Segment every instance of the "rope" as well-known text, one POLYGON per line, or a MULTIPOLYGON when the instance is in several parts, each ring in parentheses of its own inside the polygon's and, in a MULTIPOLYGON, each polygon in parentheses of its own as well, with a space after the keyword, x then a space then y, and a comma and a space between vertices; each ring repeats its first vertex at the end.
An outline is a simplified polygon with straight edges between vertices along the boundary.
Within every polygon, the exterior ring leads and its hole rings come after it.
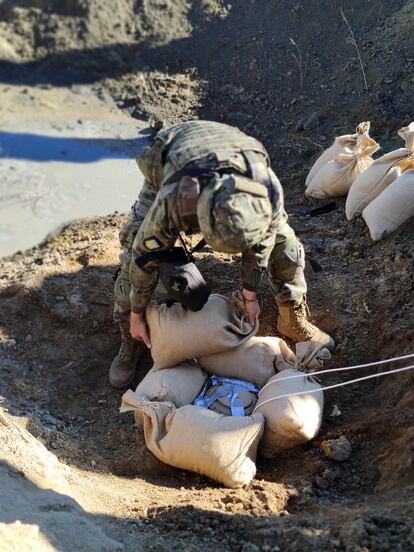
MULTIPOLYGON (((318 392, 353 384, 358 382, 391 374, 407 371, 413 369, 414 365, 409 366, 395 369, 388 371, 370 375, 359 378, 345 382, 340 383, 329 386, 311 390, 292 393, 286 394, 271 398, 257 405, 254 410, 253 413, 257 410, 257 408, 275 400, 295 396, 305 395, 318 392)), ((288 380, 290 378, 285 378, 285 380, 278 380, 271 382, 265 385, 270 385, 277 382, 282 381, 288 380)), ((304 379, 305 378, 310 376, 303 375, 304 379)), ((266 386, 261 389, 263 390, 266 386)), ((260 400, 260 394, 259 397, 260 400)))
MULTIPOLYGON (((403 360, 414 357, 414 353, 406 355, 385 360, 372 362, 370 363, 357 365, 353 366, 329 369, 322 370, 314 372, 310 372, 307 374, 304 371, 304 374, 309 375, 313 377, 321 374, 328 375, 334 372, 346 371, 369 367, 371 366, 375 366, 392 362, 403 360)), ((302 373, 284 378, 284 381, 297 378, 303 377, 302 373)), ((268 383, 263 386, 262 391, 266 386, 270 383, 268 383)), ((292 367, 295 368, 293 365, 292 363, 292 367)), ((303 362, 300 363, 303 364, 303 362)))

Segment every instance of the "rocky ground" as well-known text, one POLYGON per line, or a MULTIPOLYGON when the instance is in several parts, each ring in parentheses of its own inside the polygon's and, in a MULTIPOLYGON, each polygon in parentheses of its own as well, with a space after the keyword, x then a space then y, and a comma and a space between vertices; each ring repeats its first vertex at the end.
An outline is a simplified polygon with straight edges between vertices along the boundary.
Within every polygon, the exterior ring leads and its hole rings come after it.
MULTIPOLYGON (((316 441, 271 460, 258 460, 258 475, 251 488, 236 490, 222 489, 207 479, 162 465, 145 448, 142 433, 132 426, 132 416, 118 414, 121 393, 110 389, 106 372, 120 341, 111 321, 112 279, 118 256, 117 232, 125 216, 117 213, 109 217, 73 223, 42 245, 0 260, 0 437, 2 444, 1 482, 4 497, 0 512, 0 532, 5 543, 11 534, 3 524, 16 523, 12 531, 36 550, 71 550, 124 550, 200 549, 258 551, 286 550, 407 551, 414 549, 413 519, 414 381, 412 372, 326 392, 325 422, 316 441), (346 436, 352 447, 351 458, 341 463, 328 458, 320 445, 326 440, 346 436)), ((306 173, 318 153, 338 134, 351 131, 361 120, 372 120, 372 134, 385 151, 401 145, 395 131, 412 120, 413 4, 403 1, 367 2, 363 9, 353 0, 342 5, 345 16, 358 42, 368 87, 367 92, 356 49, 337 2, 250 1, 119 1, 112 3, 78 0, 59 2, 38 0, 0 3, 0 77, 2 90, 10 89, 14 100, 2 105, 2 117, 41 88, 69 88, 74 92, 110 97, 133 117, 168 123, 193 117, 208 117, 235 124, 264 141, 283 184, 291 223, 311 256, 323 270, 314 271, 308 262, 309 301, 314 319, 337 339, 338 345, 329 367, 351 365, 413 352, 413 225, 410 221, 384 241, 373 243, 362 219, 346 222, 342 199, 334 212, 312 218, 301 215, 301 207, 319 204, 302 196, 306 173), (29 94, 13 94, 18 87, 26 87, 29 94)), ((207 251, 199 254, 199 266, 216 291, 232 291, 240 260, 207 251)), ((276 312, 266 281, 261 292, 263 300, 261 334, 275 335, 276 312)), ((324 385, 353 377, 325 374, 324 385)), ((137 374, 136 384, 151 364, 148 356, 137 374)))

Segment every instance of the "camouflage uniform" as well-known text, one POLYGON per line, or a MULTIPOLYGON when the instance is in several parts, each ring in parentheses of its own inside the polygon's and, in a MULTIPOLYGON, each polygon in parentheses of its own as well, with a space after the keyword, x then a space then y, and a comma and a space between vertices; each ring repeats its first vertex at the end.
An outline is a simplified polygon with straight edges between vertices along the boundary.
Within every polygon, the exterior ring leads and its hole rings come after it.
MULTIPOLYGON (((268 156, 262 144, 233 127, 223 124, 205 121, 192 121, 172 126, 159 132, 156 136, 153 144, 137 160, 138 166, 146 178, 138 200, 132 208, 130 218, 120 232, 120 239, 123 250, 120 257, 121 269, 115 284, 115 300, 114 319, 118 322, 127 321, 130 311, 142 313, 150 300, 158 280, 157 266, 155 262, 147 264, 143 270, 136 265, 135 259, 155 246, 159 251, 173 247, 179 232, 183 230, 177 210, 177 194, 178 182, 164 183, 175 173, 185 167, 194 167, 214 170, 223 167, 248 176, 249 167, 246 161, 245 153, 255 156, 258 162, 268 167, 268 156)), ((293 230, 287 223, 287 215, 284 209, 282 188, 275 174, 269 169, 276 198, 270 227, 261 242, 242 254, 241 282, 245 289, 256 291, 259 286, 263 271, 268 268, 271 286, 278 302, 300 301, 306 293, 306 284, 304 276, 304 251, 293 230)))

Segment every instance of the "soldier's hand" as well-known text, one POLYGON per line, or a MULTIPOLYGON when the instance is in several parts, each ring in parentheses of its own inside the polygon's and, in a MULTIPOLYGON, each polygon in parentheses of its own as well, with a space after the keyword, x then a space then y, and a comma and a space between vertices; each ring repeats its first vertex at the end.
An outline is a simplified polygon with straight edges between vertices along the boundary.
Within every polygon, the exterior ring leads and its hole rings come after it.
POLYGON ((242 291, 244 302, 244 307, 246 315, 251 325, 253 326, 258 318, 260 314, 260 307, 258 302, 256 293, 248 290, 243 289, 243 293, 242 291))
POLYGON ((142 340, 148 348, 151 348, 151 344, 148 327, 144 315, 131 312, 130 319, 130 332, 133 339, 138 340, 142 340))

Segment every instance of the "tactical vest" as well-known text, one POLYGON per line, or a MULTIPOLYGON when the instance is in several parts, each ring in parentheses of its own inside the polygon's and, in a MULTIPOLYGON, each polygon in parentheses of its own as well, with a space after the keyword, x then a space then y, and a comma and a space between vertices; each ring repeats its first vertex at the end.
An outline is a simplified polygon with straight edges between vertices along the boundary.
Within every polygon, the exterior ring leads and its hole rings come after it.
POLYGON ((177 207, 182 229, 189 234, 199 231, 197 213, 197 204, 203 187, 209 184, 211 176, 211 171, 220 173, 229 172, 248 176, 252 181, 237 179, 237 190, 247 192, 264 197, 268 196, 272 203, 278 201, 273 187, 268 155, 263 145, 253 137, 249 137, 238 129, 225 124, 208 121, 193 121, 175 125, 159 132, 156 137, 163 142, 163 158, 164 172, 162 186, 174 180, 181 180, 177 193, 177 207))
POLYGON ((253 137, 249 137, 236 128, 225 124, 208 121, 192 121, 175 125, 159 132, 156 137, 164 143, 163 153, 164 163, 170 163, 177 172, 189 165, 195 163, 203 168, 215 170, 221 168, 234 168, 240 171, 244 161, 240 154, 244 152, 254 152, 264 157, 264 163, 268 166, 268 155, 263 145, 253 137))

